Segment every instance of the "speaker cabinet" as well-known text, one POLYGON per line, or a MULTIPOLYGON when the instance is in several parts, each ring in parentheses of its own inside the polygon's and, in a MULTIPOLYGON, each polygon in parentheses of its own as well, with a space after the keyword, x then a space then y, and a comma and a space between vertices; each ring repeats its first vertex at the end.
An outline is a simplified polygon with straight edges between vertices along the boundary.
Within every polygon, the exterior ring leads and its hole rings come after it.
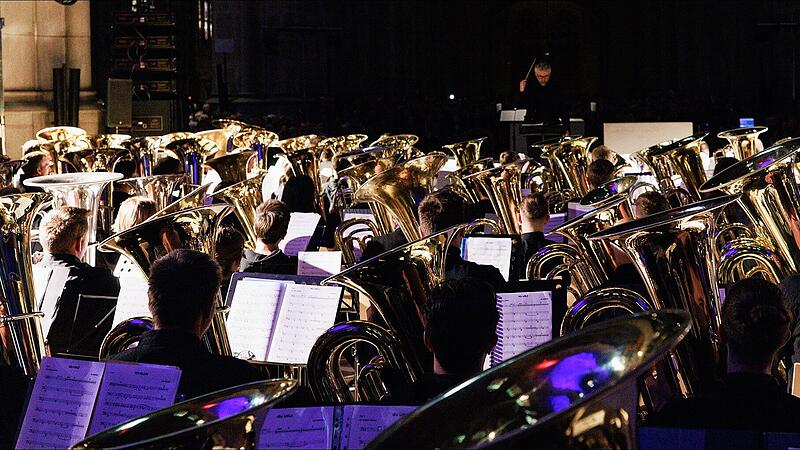
POLYGON ((109 128, 131 128, 132 124, 132 80, 128 79, 117 79, 109 78, 107 85, 107 97, 106 126, 109 128))

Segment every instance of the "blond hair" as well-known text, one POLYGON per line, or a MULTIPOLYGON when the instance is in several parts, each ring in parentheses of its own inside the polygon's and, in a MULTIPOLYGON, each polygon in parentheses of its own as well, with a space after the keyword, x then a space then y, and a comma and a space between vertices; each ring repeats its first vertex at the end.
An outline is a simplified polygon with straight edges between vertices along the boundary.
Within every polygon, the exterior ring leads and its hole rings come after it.
POLYGON ((45 251, 51 254, 56 254, 71 253, 71 248, 81 239, 86 237, 89 229, 88 217, 89 211, 81 208, 66 206, 55 208, 46 214, 40 225, 41 242, 45 251))
POLYGON ((156 203, 151 199, 144 196, 135 196, 127 199, 121 203, 117 216, 112 226, 112 231, 118 233, 126 230, 143 222, 156 213, 156 203))

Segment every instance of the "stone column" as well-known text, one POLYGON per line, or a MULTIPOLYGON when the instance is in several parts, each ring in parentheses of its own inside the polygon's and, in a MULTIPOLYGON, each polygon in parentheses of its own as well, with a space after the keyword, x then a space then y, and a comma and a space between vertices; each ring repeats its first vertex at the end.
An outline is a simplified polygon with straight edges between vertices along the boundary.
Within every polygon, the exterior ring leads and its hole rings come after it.
POLYGON ((89 0, 80 0, 72 6, 65 6, 53 1, 0 1, 0 14, 5 20, 5 27, 2 31, 3 65, 6 111, 6 153, 13 158, 21 157, 21 145, 29 139, 33 139, 36 131, 52 125, 53 118, 52 103, 52 69, 66 63, 68 67, 81 68, 81 104, 78 124, 92 134, 98 132, 102 113, 95 106, 91 75, 90 16, 89 0))

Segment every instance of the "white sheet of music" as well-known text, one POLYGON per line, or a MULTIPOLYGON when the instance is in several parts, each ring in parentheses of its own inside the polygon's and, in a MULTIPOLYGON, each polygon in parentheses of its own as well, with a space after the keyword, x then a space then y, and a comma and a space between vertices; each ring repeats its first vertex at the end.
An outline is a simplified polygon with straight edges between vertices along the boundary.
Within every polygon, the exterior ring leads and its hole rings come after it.
POLYGON ((148 284, 146 279, 137 271, 124 274, 119 277, 120 287, 120 291, 116 307, 114 312, 113 325, 114 326, 132 317, 145 316, 149 317, 151 314, 148 307, 148 284))
POLYGON ((333 449, 334 407, 308 407, 306 408, 290 408, 272 409, 268 411, 259 435, 257 446, 258 450, 285 449, 333 449))
POLYGON ((499 345, 502 349, 501 357, 504 361, 552 339, 552 292, 517 292, 515 293, 497 293, 498 307, 501 311, 502 328, 499 345))
POLYGON ((143 277, 147 274, 142 273, 141 269, 132 260, 121 254, 113 272, 113 276, 120 277, 124 275, 130 275, 135 274, 143 277))
POLYGON ((267 360, 268 347, 284 290, 291 282, 254 278, 245 278, 237 282, 231 302, 231 308, 226 323, 232 351, 235 356, 245 359, 267 360))
POLYGON ((411 406, 390 406, 368 405, 345 405, 343 414, 342 435, 341 441, 344 449, 362 449, 375 437, 395 422, 414 411, 417 407, 411 406))
POLYGON ((113 427, 127 421, 174 404, 178 388, 181 372, 177 367, 148 364, 138 364, 107 362, 88 435, 92 435, 113 427))
POLYGON ((473 236, 465 239, 465 254, 464 259, 478 264, 491 265, 498 268, 506 281, 509 279, 511 262, 512 248, 512 243, 511 238, 483 237, 478 236, 473 236))
POLYGON ((292 212, 286 237, 279 243, 279 248, 286 254, 290 256, 295 256, 301 251, 306 250, 320 220, 321 216, 316 213, 304 213, 292 212))
POLYGON ((302 251, 298 253, 298 268, 297 275, 306 276, 329 276, 340 272, 342 264, 342 251, 304 252, 302 251))
POLYGON ((64 289, 66 283, 69 277, 69 269, 64 267, 46 268, 39 266, 33 266, 34 286, 34 291, 40 311, 44 313, 41 323, 43 335, 47 336, 51 324, 54 318, 57 303, 64 289))
POLYGON ((18 439, 16 447, 27 449, 67 449, 85 437, 88 428, 104 369, 104 363, 96 362, 45 357, 43 360, 32 391, 18 439))
POLYGON ((308 360, 311 349, 319 336, 334 325, 336 315, 343 288, 335 286, 324 286, 294 284, 286 286, 274 332, 270 343, 267 361, 276 363, 297 364, 305 364, 308 360))

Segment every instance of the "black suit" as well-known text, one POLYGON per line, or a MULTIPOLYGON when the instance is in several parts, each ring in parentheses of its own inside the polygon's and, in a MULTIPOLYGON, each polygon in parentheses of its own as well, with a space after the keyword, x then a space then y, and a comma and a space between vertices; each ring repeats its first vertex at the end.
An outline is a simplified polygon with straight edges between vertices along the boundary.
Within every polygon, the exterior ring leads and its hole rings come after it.
POLYGON ((226 388, 267 378, 253 366, 244 360, 231 357, 211 354, 194 334, 180 330, 155 330, 143 334, 138 346, 108 358, 114 360, 176 366, 182 371, 178 393, 185 399, 191 398, 226 388))
POLYGON ((269 255, 265 255, 248 250, 245 250, 240 265, 240 272, 266 273, 271 274, 297 275, 298 259, 296 256, 289 256, 279 250, 269 255))
POLYGON ((564 92, 554 83, 550 82, 544 86, 540 85, 536 79, 532 77, 527 84, 525 91, 521 93, 519 103, 522 108, 526 109, 525 122, 534 123, 543 123, 547 125, 561 125, 566 128, 569 126, 569 117, 566 98, 564 92))
POLYGON ((75 312, 78 305, 79 295, 118 297, 120 288, 119 281, 110 270, 104 267, 93 267, 81 261, 72 254, 47 254, 41 264, 47 268, 69 268, 69 275, 63 291, 56 304, 56 308, 47 338, 51 355, 55 356, 59 353, 65 352, 96 357, 103 339, 111 329, 112 319, 110 315, 96 327, 116 306, 116 299, 95 299, 82 297, 77 317, 75 312))
POLYGON ((488 283, 497 291, 502 291, 506 284, 505 280, 500 272, 496 267, 489 265, 484 265, 464 260, 461 256, 460 249, 451 246, 447 252, 447 256, 445 260, 445 280, 453 280, 467 278, 475 278, 480 279, 488 283))
POLYGON ((422 405, 444 392, 470 378, 470 376, 426 373, 416 382, 401 387, 386 401, 393 404, 414 405, 422 405))

